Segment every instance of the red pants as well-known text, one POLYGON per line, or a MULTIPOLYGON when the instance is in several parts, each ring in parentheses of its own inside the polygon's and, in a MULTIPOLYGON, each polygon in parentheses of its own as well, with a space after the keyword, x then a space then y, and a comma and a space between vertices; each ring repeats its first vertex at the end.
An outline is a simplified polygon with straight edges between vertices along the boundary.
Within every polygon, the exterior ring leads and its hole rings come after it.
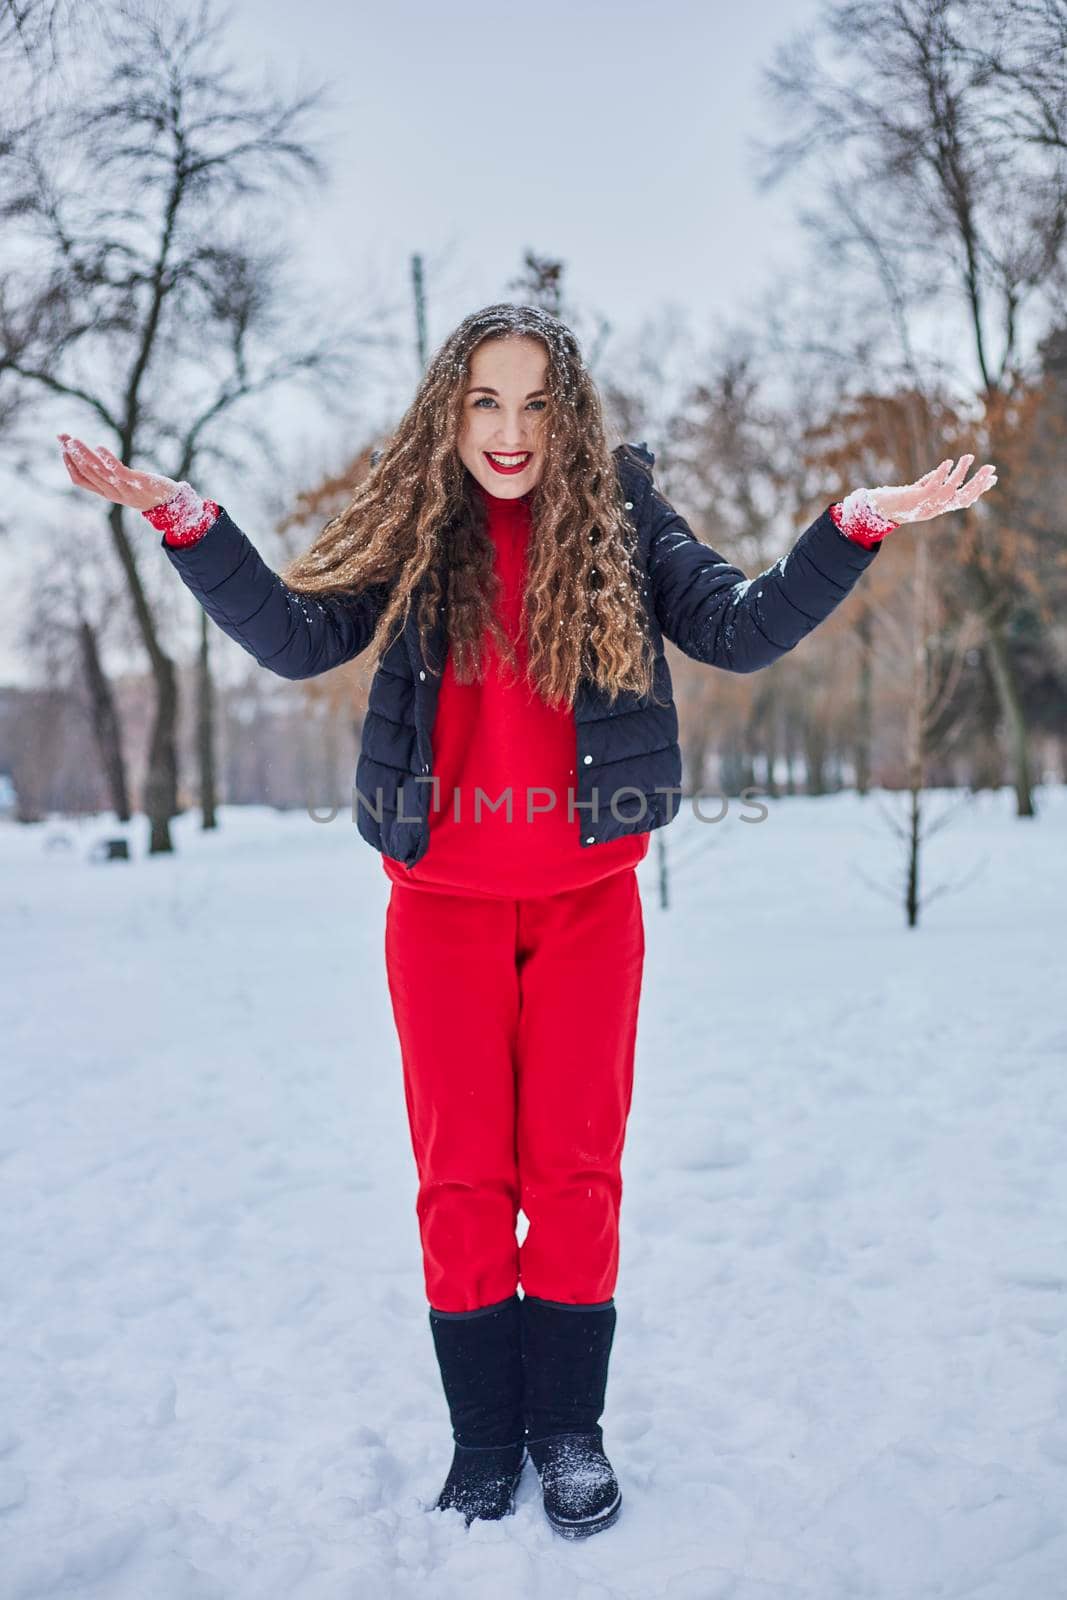
POLYGON ((386 918, 385 948, 388 983, 400 1043, 408 1118, 419 1181, 417 1205, 427 1301, 439 1311, 465 1311, 496 1303, 522 1289, 541 1298, 591 1306, 611 1299, 617 1277, 622 1150, 632 1094, 637 1017, 645 947, 643 917, 636 871, 627 867, 589 886, 544 897, 494 900, 393 883, 386 918), (520 1248, 515 1231, 520 1204, 529 1226, 520 1248))

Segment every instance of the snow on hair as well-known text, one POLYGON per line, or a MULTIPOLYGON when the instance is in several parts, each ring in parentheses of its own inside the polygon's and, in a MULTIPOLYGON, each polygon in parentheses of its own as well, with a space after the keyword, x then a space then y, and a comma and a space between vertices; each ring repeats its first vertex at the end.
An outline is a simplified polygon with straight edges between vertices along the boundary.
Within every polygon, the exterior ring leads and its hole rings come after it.
POLYGON ((329 522, 307 552, 288 565, 281 575, 295 594, 357 593, 372 584, 385 584, 389 595, 368 651, 379 661, 416 600, 423 651, 431 671, 442 671, 443 663, 430 660, 428 639, 440 606, 447 613, 447 636, 459 682, 470 682, 485 671, 482 642, 488 630, 503 657, 516 665, 514 650, 495 619, 492 546, 485 529, 484 508, 458 452, 472 352, 488 338, 536 338, 546 351, 543 463, 530 500, 532 521, 523 606, 530 680, 550 705, 573 704, 581 678, 588 677, 610 696, 626 691, 651 693, 653 657, 635 551, 636 533, 625 511, 598 393, 573 330, 539 306, 503 302, 486 306, 464 317, 432 356, 409 407, 343 510, 329 522))

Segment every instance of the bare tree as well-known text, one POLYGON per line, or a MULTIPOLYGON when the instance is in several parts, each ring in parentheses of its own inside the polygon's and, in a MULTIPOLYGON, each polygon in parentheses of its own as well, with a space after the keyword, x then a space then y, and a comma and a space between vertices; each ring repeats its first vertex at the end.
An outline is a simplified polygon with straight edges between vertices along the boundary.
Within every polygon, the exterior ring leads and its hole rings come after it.
MULTIPOLYGON (((945 0, 833 0, 823 12, 823 40, 845 64, 841 75, 824 66, 809 36, 780 49, 767 76, 768 91, 790 132, 761 146, 765 187, 817 152, 829 155, 824 185, 830 205, 812 219, 820 232, 822 261, 850 261, 859 251, 873 267, 909 363, 915 360, 915 311, 960 312, 977 376, 972 388, 982 411, 988 454, 1001 465, 1012 446, 1013 409, 1025 377, 1028 344, 1063 296, 1067 208, 1067 0, 1003 0, 978 9, 945 0)), ((1020 555, 1012 476, 1000 470, 1001 489, 974 530, 962 573, 976 612, 987 617, 985 648, 1010 736, 1019 816, 1034 815, 1026 719, 1008 639, 1015 610, 997 606, 1000 595, 1022 598, 1017 577, 1020 555)))
MULTIPOLYGON (((66 427, 107 433, 122 461, 150 466, 180 480, 236 460, 224 443, 226 428, 270 454, 271 438, 256 411, 262 396, 299 380, 341 396, 351 379, 355 332, 334 325, 312 336, 287 324, 293 294, 284 277, 285 247, 268 233, 277 191, 322 178, 323 166, 299 133, 319 98, 309 93, 289 101, 253 96, 234 81, 208 0, 189 12, 131 4, 118 8, 122 26, 105 29, 97 67, 77 101, 19 140, 0 166, 0 210, 12 248, 0 284, 0 414, 17 403, 21 422, 33 400, 62 397, 66 427), (20 263, 12 240, 18 226, 33 253, 20 263)), ((155 687, 156 703, 143 794, 153 852, 171 850, 169 820, 176 810, 177 675, 138 559, 125 508, 114 504, 107 513, 112 545, 155 687)), ((202 708, 210 702, 206 618, 201 618, 202 708)))
POLYGON ((0 0, 0 57, 10 62, 20 58, 38 73, 58 65, 65 44, 70 42, 72 28, 97 10, 92 0, 18 0, 0 0))
MULTIPOLYGON (((921 525, 893 534, 899 554, 889 592, 884 581, 868 586, 861 616, 859 689, 869 703, 873 678, 878 678, 888 728, 902 728, 900 759, 908 813, 902 822, 882 800, 878 807, 905 846, 900 887, 908 926, 917 926, 921 907, 949 886, 921 893, 922 845, 952 815, 927 823, 929 770, 935 759, 945 763, 967 730, 970 709, 960 687, 966 664, 988 629, 990 619, 957 602, 953 577, 959 562, 963 535, 953 539, 950 532, 921 525), (910 572, 901 568, 905 557, 910 557, 910 572)), ((933 439, 959 425, 947 398, 916 391, 893 396, 863 395, 840 407, 826 424, 808 428, 809 456, 839 475, 857 475, 867 482, 888 458, 898 462, 906 480, 916 475, 933 439)))
POLYGON ((507 288, 518 292, 526 303, 538 305, 551 314, 566 321, 586 344, 585 361, 590 370, 596 372, 611 326, 606 318, 598 316, 590 334, 585 331, 587 316, 577 307, 570 307, 564 299, 563 284, 565 264, 561 259, 538 255, 529 248, 524 254, 522 272, 508 283, 507 288))
POLYGON ((529 303, 538 305, 551 314, 558 317, 562 315, 562 284, 565 264, 560 260, 537 255, 529 249, 524 253, 523 272, 509 283, 508 287, 520 292, 529 303))
POLYGON ((965 660, 982 633, 980 620, 969 612, 955 631, 946 628, 931 576, 931 560, 927 529, 914 530, 910 639, 907 622, 889 607, 880 618, 889 635, 884 654, 894 653, 906 676, 906 817, 901 821, 880 801, 880 810, 903 845, 902 891, 906 923, 910 928, 918 925, 921 907, 951 889, 957 889, 974 875, 979 866, 954 883, 941 883, 924 892, 922 888, 922 851, 927 839, 947 824, 959 805, 972 799, 968 793, 933 821, 928 821, 927 772, 931 758, 950 749, 961 732, 963 713, 956 695, 965 660))
POLYGON ((606 408, 624 439, 649 441, 656 455, 655 474, 667 493, 685 494, 698 486, 686 482, 680 448, 685 419, 684 397, 694 385, 694 374, 716 365, 715 356, 694 361, 694 334, 688 313, 677 304, 669 303, 646 315, 631 340, 613 350, 610 370, 598 381, 606 408))
POLYGON ((19 644, 22 653, 37 664, 45 686, 64 686, 72 708, 88 722, 111 804, 119 821, 128 821, 131 814, 127 768, 121 716, 113 686, 104 666, 105 647, 116 633, 116 606, 122 595, 114 574, 100 570, 95 529, 83 524, 53 528, 48 535, 28 587, 31 602, 21 625, 19 644))

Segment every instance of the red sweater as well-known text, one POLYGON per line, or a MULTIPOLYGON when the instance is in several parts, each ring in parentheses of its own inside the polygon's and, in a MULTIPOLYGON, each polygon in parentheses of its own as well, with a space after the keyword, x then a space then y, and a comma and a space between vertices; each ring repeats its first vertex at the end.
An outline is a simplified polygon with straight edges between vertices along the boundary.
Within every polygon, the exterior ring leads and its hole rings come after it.
MULTIPOLYGON (((428 850, 412 869, 383 856, 384 871, 395 881, 442 891, 518 898, 552 894, 592 883, 641 861, 650 847, 649 833, 628 835, 586 851, 579 846, 582 811, 568 819, 568 791, 577 799, 575 723, 570 708, 552 709, 522 677, 513 681, 487 630, 487 671, 484 683, 458 684, 451 653, 446 655, 434 726, 428 850), (510 789, 511 821, 506 803, 510 789)), ((497 617, 515 647, 521 675, 528 662, 526 642, 519 625, 530 530, 530 495, 511 500, 491 495, 476 483, 488 511, 488 531, 495 548, 495 566, 503 587, 497 617)))
MULTIPOLYGON (((530 494, 514 500, 493 496, 476 483, 488 511, 487 523, 502 587, 498 619, 517 650, 520 677, 512 680, 488 631, 485 638, 486 681, 461 685, 456 681, 451 653, 446 655, 433 734, 433 784, 429 784, 429 845, 422 859, 411 868, 383 854, 383 868, 391 880, 433 891, 513 898, 547 895, 586 885, 637 864, 647 854, 652 836, 646 831, 604 843, 592 851, 582 851, 578 841, 582 811, 568 818, 568 791, 575 789, 576 734, 572 710, 550 708, 521 675, 529 659, 519 622, 530 527, 530 494)), ((188 545, 207 534, 220 509, 185 486, 172 500, 143 514, 173 545, 188 545)), ((868 547, 897 526, 873 514, 860 499, 846 527, 840 501, 829 510, 844 535, 868 547)))

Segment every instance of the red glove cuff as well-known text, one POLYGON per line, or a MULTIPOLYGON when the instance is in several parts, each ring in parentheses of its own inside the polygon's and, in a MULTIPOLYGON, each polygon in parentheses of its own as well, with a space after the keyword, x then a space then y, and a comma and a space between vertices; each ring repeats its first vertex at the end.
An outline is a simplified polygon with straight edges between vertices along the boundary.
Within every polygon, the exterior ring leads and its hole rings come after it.
POLYGON ((868 549, 872 548, 900 525, 881 515, 874 507, 866 489, 852 491, 843 502, 836 503, 830 507, 831 517, 844 536, 868 549))
POLYGON ((182 482, 174 496, 166 502, 148 509, 141 514, 157 529, 164 534, 166 544, 172 546, 188 546, 198 541, 211 527, 219 515, 220 507, 214 501, 202 499, 188 483, 182 482))

